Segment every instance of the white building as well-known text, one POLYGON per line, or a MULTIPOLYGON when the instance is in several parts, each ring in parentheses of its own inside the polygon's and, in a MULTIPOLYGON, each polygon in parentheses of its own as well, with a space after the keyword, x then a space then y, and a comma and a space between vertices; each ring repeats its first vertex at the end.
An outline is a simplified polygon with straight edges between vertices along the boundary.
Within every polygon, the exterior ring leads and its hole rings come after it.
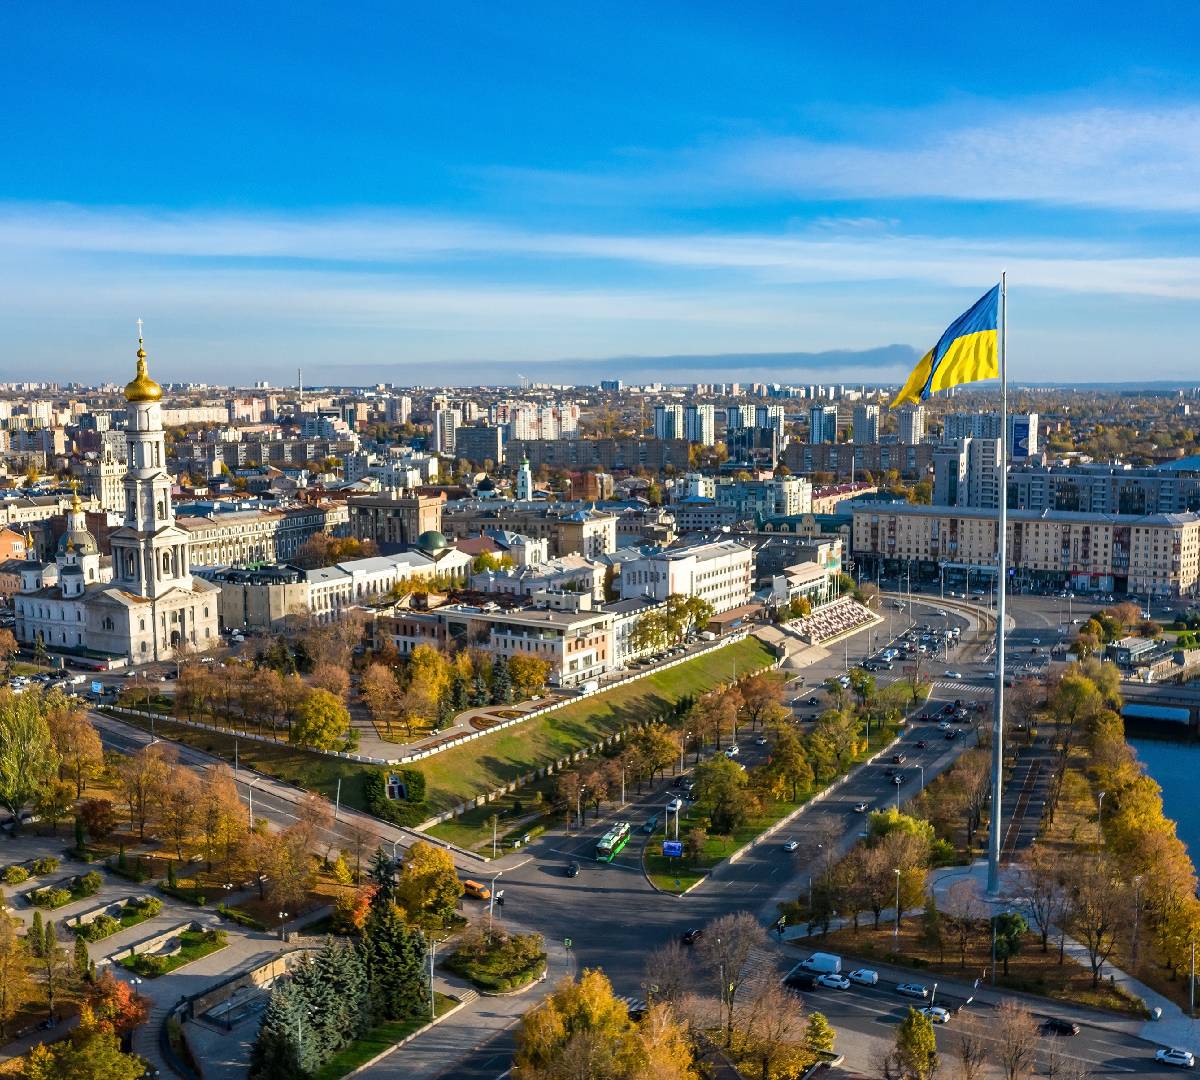
POLYGON ((671 595, 697 596, 711 604, 716 614, 748 602, 751 598, 753 579, 753 554, 750 548, 734 540, 722 540, 666 550, 624 563, 619 579, 622 599, 645 597, 664 602, 671 595))
POLYGON ((712 404, 687 405, 684 416, 684 432, 683 436, 687 441, 711 447, 715 442, 715 408, 712 404))
POLYGON ((877 404, 860 403, 856 405, 853 412, 853 442, 857 444, 870 444, 879 442, 879 422, 880 410, 877 404))
POLYGON ((112 582, 102 580, 97 545, 84 526, 81 506, 75 500, 55 564, 25 563, 21 593, 15 598, 17 638, 24 642, 131 659, 135 663, 170 659, 180 647, 203 648, 216 642, 218 622, 217 586, 191 575, 190 536, 176 525, 171 500, 171 480, 165 470, 165 448, 161 414, 162 388, 147 376, 146 354, 139 337, 136 378, 125 387, 127 406, 127 470, 124 480, 126 510, 124 525, 111 533, 112 582))
POLYGON ((676 440, 684 437, 683 416, 683 407, 679 405, 656 405, 654 413, 654 438, 662 440, 676 440))

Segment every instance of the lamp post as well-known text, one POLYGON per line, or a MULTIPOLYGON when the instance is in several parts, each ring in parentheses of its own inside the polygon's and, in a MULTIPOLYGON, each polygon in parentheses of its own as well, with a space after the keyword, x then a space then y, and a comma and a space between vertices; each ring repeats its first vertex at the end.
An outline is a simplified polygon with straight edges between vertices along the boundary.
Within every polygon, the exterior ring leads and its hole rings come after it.
POLYGON ((895 890, 895 912, 894 935, 894 943, 898 943, 898 937, 900 921, 900 877, 901 873, 899 868, 894 869, 896 887, 895 890))
POLYGON ((577 825, 582 826, 582 796, 587 791, 586 787, 581 786, 577 793, 577 825))
POLYGON ((278 934, 280 940, 285 940, 284 928, 284 924, 289 915, 289 913, 285 911, 278 912, 279 923, 278 934))
POLYGON ((257 776, 247 785, 248 799, 248 825, 252 831, 254 826, 253 803, 253 786, 263 777, 257 776))
POLYGON ((496 872, 492 878, 492 884, 489 899, 489 906, 488 910, 489 918, 489 935, 492 929, 493 915, 496 897, 496 883, 499 877, 502 876, 503 870, 496 872))
POLYGON ((1103 800, 1106 794, 1105 790, 1098 793, 1098 827, 1101 849, 1103 846, 1104 838, 1103 834, 1102 815, 1103 800))
POLYGON ((692 734, 689 730, 683 733, 680 743, 680 766, 679 770, 681 774, 685 767, 685 760, 684 762, 687 739, 688 741, 692 734))

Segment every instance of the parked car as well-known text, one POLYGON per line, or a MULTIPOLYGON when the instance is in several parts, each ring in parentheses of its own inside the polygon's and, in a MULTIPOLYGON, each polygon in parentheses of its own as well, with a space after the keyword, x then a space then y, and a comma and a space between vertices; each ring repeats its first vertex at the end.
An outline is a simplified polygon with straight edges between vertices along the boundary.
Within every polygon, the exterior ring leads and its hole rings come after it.
POLYGON ((798 849, 799 845, 798 841, 794 839, 791 839, 784 843, 783 848, 784 851, 790 853, 794 852, 798 849))
POLYGON ((944 735, 944 739, 948 741, 952 741, 956 739, 959 733, 956 729, 951 729, 946 731, 944 735))
POLYGON ((901 983, 896 986, 896 992, 903 996, 923 999, 928 997, 929 993, 928 988, 921 984, 909 983, 901 983))
POLYGON ((846 976, 834 973, 829 973, 818 976, 815 980, 816 985, 821 987, 833 989, 844 990, 849 989, 851 982, 846 976))
POLYGON ((799 965, 802 969, 820 974, 841 974, 841 957, 834 954, 822 952, 814 952, 799 965))
POLYGON ((1078 1024, 1062 1018, 1048 1017, 1041 1024, 1042 1034, 1049 1035, 1073 1036, 1079 1034, 1080 1028, 1078 1024))
POLYGON ((850 981, 859 985, 870 986, 874 986, 878 984, 879 978, 878 973, 871 969, 857 969, 850 972, 848 976, 850 981))
POLYGON ((797 965, 785 975, 783 981, 784 985, 797 990, 814 990, 816 983, 815 977, 797 965))
POLYGON ((943 1007, 934 1005, 923 1007, 918 1010, 921 1014, 925 1016, 934 1024, 945 1024, 949 1022, 951 1018, 950 1012, 943 1007))
POLYGON ((1155 1055, 1156 1060, 1160 1063, 1178 1067, 1195 1068, 1195 1057, 1193 1053, 1185 1049, 1179 1048, 1162 1048, 1157 1051, 1155 1055))
POLYGON ((703 934, 703 928, 690 928, 681 935, 681 940, 684 945, 693 945, 703 934))

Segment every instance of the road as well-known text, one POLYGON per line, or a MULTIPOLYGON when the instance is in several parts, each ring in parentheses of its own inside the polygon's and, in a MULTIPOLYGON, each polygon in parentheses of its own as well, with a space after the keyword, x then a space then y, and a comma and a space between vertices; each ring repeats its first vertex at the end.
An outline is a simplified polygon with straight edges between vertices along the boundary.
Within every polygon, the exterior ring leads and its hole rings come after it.
MULTIPOLYGON (((840 854, 855 842, 863 826, 862 802, 872 809, 906 802, 974 741, 973 730, 948 743, 934 724, 914 721, 903 732, 896 750, 905 754, 899 787, 885 773, 892 763, 883 759, 855 768, 832 795, 810 805, 795 821, 735 862, 723 864, 685 898, 658 893, 640 870, 643 845, 662 841, 663 807, 671 792, 668 780, 642 792, 628 789, 626 804, 608 806, 584 828, 545 834, 523 852, 494 862, 456 853, 460 872, 488 880, 499 870, 506 903, 495 914, 514 929, 539 931, 559 951, 570 938, 570 965, 605 968, 619 994, 643 997, 642 974, 648 952, 688 929, 735 910, 751 910, 765 925, 775 921, 779 901, 798 897, 831 846, 840 854), (652 838, 639 831, 612 865, 594 861, 595 842, 614 820, 629 819, 637 828, 652 814, 659 813, 659 830, 652 838), (573 860, 581 865, 579 876, 568 879, 565 866, 573 860), (795 853, 784 852, 783 844, 793 837, 801 845, 795 853)), ((422 1077, 449 1076, 489 1080, 504 1075, 511 1061, 515 1015, 506 1010, 451 1041, 446 1031, 428 1038, 445 1047, 445 1068, 430 1065, 419 1070, 422 1077)), ((904 1013, 899 1001, 881 991, 853 991, 835 998, 821 997, 835 1027, 842 1026, 866 1047, 874 1039, 890 1040, 889 1026, 904 1013)), ((967 660, 971 642, 964 640, 961 653, 929 663, 933 697, 922 715, 953 699, 990 702, 986 663, 967 660), (946 678, 947 664, 958 664, 963 680, 946 678)), ((1099 1046, 1096 1069, 1115 1072, 1139 1069, 1150 1048, 1138 1039, 1097 1029, 1085 1032, 1071 1047, 1099 1046)), ((282 827, 292 822, 301 792, 267 778, 253 779, 244 770, 238 784, 244 799, 254 784, 254 813, 282 827)), ((1033 648, 1031 639, 1055 630, 1055 599, 1019 597, 1010 605, 1015 625, 1007 638, 1016 652, 1033 648)), ((869 637, 862 632, 802 673, 789 688, 789 697, 807 698, 817 685, 863 659, 869 637)), ((408 843, 412 834, 347 810, 326 839, 344 845, 348 823, 365 824, 387 845, 408 843)), ((93 715, 106 746, 125 751, 151 741, 148 734, 102 715, 93 715)), ((933 599, 913 597, 912 619, 919 622, 968 624, 961 613, 933 599)), ((795 962, 791 947, 775 945, 761 960, 762 971, 781 972, 795 962)), ((768 752, 743 733, 741 761, 749 765, 768 752)), ((202 768, 215 759, 199 751, 180 747, 181 760, 202 768)), ((385 1077, 394 1072, 401 1059, 393 1056, 365 1075, 385 1077)), ((897 634, 908 625, 909 611, 892 615, 897 634)), ((869 634, 875 651, 884 645, 877 627, 869 634)), ((1020 778, 1010 799, 1019 800, 1026 783, 1020 778)), ((881 684, 902 674, 880 671, 881 684)), ((1032 822, 1038 806, 1026 798, 1032 822)), ((526 1008, 535 1002, 534 995, 524 995, 526 1008)))

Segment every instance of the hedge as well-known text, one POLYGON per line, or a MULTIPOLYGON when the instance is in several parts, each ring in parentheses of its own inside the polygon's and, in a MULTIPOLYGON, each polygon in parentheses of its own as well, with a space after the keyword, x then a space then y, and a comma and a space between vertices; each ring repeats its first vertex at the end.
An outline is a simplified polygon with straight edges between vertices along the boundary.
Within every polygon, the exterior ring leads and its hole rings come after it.
POLYGON ((419 824, 429 816, 429 811, 424 801, 426 788, 424 773, 414 768, 402 768, 398 770, 390 769, 378 769, 369 771, 363 778, 363 793, 368 812, 381 819, 398 826, 409 827, 419 824), (397 771, 409 795, 405 800, 394 800, 387 797, 386 775, 397 771))

